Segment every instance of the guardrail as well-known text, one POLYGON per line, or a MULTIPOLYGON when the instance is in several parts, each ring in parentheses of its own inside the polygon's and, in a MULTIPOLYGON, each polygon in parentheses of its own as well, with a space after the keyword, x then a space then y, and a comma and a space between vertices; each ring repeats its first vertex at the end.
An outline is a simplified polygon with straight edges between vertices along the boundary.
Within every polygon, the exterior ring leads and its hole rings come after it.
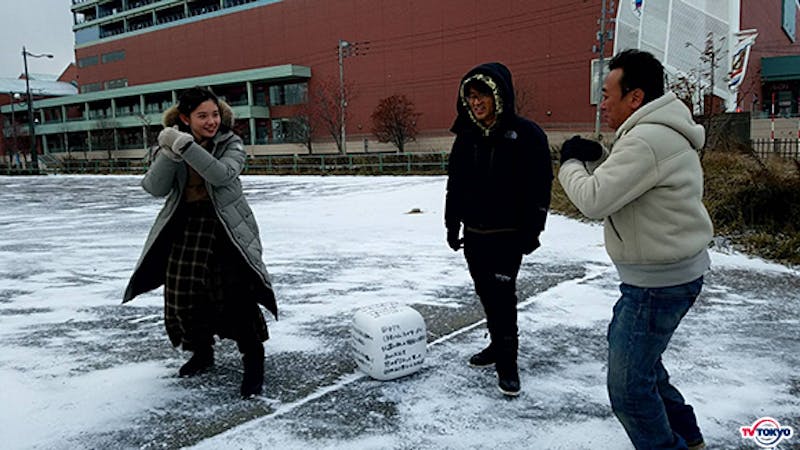
MULTIPOLYGON (((243 174, 251 175, 258 174, 307 174, 370 175, 393 174, 446 174, 449 153, 445 152, 435 153, 384 153, 337 155, 268 155, 249 158, 246 162, 243 174)), ((48 165, 44 172, 56 174, 143 174, 149 166, 142 160, 111 160, 105 159, 83 160, 63 160, 60 165, 48 165)), ((9 168, 0 166, 0 174, 26 174, 31 172, 20 168, 9 168)))
POLYGON ((770 156, 777 156, 782 158, 800 160, 800 138, 798 139, 756 139, 751 141, 751 145, 753 149, 754 154, 760 158, 764 158, 770 156))
MULTIPOLYGON (((265 155, 247 159, 243 174, 248 175, 281 175, 300 174, 337 175, 446 174, 449 152, 435 152, 433 153, 365 153, 342 155, 337 154, 317 155, 265 155)), ((113 160, 104 159, 84 160, 74 159, 61 161, 60 165, 48 164, 41 172, 53 174, 144 174, 149 166, 142 159, 128 160, 123 159, 113 160)), ((800 161, 800 139, 756 139, 751 141, 753 152, 757 157, 764 158, 774 156, 800 161)), ((31 169, 3 166, 0 161, 0 175, 26 175, 36 173, 31 169)))
POLYGON ((407 174, 418 173, 441 174, 447 171, 448 152, 436 153, 388 153, 345 155, 313 155, 267 156, 254 158, 247 161, 244 173, 251 174, 340 174, 407 174))

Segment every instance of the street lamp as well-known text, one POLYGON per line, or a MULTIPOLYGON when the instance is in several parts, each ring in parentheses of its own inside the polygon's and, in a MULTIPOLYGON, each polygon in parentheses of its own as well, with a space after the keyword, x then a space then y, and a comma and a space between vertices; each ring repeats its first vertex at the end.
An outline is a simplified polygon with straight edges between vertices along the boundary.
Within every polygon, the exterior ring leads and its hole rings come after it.
POLYGON ((340 92, 340 111, 341 115, 340 120, 340 130, 341 150, 343 154, 346 154, 346 142, 345 119, 345 112, 346 104, 344 83, 343 58, 345 57, 344 50, 349 48, 351 44, 347 41, 340 39, 338 42, 338 58, 339 70, 340 92))
POLYGON ((38 157, 36 148, 34 120, 33 109, 32 105, 33 101, 30 88, 29 77, 27 62, 27 57, 40 58, 44 57, 53 58, 53 54, 35 54, 28 52, 23 45, 22 53, 24 64, 26 87, 27 101, 30 142, 31 163, 34 172, 38 172, 38 157))

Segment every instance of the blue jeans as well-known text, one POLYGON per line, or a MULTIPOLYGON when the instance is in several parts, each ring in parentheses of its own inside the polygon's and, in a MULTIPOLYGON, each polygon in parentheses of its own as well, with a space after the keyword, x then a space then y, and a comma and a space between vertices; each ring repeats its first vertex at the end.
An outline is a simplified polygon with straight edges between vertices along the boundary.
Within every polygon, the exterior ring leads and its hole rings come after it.
POLYGON ((613 309, 613 317, 608 330, 609 355, 607 385, 612 408, 637 450, 654 449, 687 449, 687 442, 693 444, 703 440, 692 407, 686 404, 680 392, 670 384, 668 374, 660 359, 681 320, 694 303, 702 288, 703 277, 685 284, 661 288, 641 288, 623 283, 620 286, 621 296, 613 309))

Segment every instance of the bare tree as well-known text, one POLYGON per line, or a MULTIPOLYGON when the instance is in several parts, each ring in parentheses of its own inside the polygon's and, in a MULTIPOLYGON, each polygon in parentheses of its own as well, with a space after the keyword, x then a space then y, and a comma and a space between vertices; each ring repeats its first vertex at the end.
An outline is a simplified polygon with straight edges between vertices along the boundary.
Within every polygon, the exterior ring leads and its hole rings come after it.
POLYGON ((116 148, 115 137, 115 131, 118 125, 117 122, 109 118, 101 118, 96 120, 96 126, 94 130, 92 130, 92 141, 93 151, 96 144, 101 149, 106 150, 109 161, 113 159, 113 152, 116 148))
POLYGON ((675 93, 678 98, 694 113, 695 101, 695 97, 697 89, 696 83, 688 76, 684 74, 680 74, 674 78, 670 78, 668 88, 675 93))
POLYGON ((13 165, 13 159, 15 154, 19 152, 19 148, 18 137, 22 132, 22 128, 20 123, 16 122, 10 121, 10 127, 11 139, 6 138, 5 142, 6 146, 6 152, 8 157, 9 165, 10 169, 13 165))
POLYGON ((406 142, 414 141, 418 133, 417 124, 417 119, 422 115, 416 111, 413 102, 408 99, 405 95, 393 95, 381 100, 371 116, 372 120, 372 132, 377 138, 379 142, 391 142, 402 154, 406 142))
MULTIPOLYGON (((308 102, 309 106, 308 116, 309 120, 309 124, 313 130, 320 129, 328 133, 333 139, 340 154, 343 150, 341 139, 342 118, 342 89, 340 89, 339 83, 331 78, 321 80, 316 86, 310 86, 308 102)), ((352 87, 349 83, 345 83, 344 88, 344 102, 346 105, 351 98, 352 87)), ((346 124, 348 115, 346 108, 344 118, 346 124)))
POLYGON ((156 144, 157 140, 157 133, 154 133, 152 129, 152 120, 148 114, 143 113, 139 112, 136 116, 142 125, 143 129, 144 143, 146 147, 149 147, 156 144))
POLYGON ((66 160, 72 160, 71 150, 68 139, 68 133, 69 129, 66 122, 61 122, 58 128, 61 141, 62 141, 63 149, 67 154, 66 160))
POLYGON ((287 140, 291 142, 301 143, 307 150, 309 154, 312 154, 312 140, 314 131, 313 121, 311 120, 310 107, 308 103, 306 103, 298 110, 298 114, 290 118, 289 120, 287 132, 287 140))
POLYGON ((515 104, 516 114, 523 117, 531 117, 534 112, 534 95, 533 95, 535 83, 525 78, 521 78, 515 84, 515 104))

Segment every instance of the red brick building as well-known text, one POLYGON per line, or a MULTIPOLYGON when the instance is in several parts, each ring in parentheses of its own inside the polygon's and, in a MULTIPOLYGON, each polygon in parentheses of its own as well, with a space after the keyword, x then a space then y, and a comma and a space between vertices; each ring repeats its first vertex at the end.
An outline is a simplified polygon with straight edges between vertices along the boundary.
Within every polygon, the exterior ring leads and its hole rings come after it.
MULTIPOLYGON (((538 122, 547 130, 594 130, 595 108, 590 102, 591 68, 597 37, 601 0, 524 0, 485 2, 458 0, 73 0, 76 62, 81 93, 71 98, 36 101, 43 150, 50 153, 74 152, 87 158, 111 145, 119 157, 140 157, 151 142, 164 108, 173 103, 179 90, 198 84, 209 85, 235 107, 238 131, 243 135, 251 153, 300 153, 305 150, 295 142, 293 118, 328 99, 336 107, 341 79, 348 92, 346 127, 348 151, 362 150, 364 138, 372 140, 370 115, 381 99, 395 94, 408 96, 416 106, 421 139, 409 148, 413 151, 448 150, 450 137, 447 131, 455 115, 455 97, 460 77, 473 66, 486 61, 501 61, 512 70, 522 113, 538 122), (114 128, 113 134, 102 137, 102 128, 114 128), (343 57, 340 76, 339 51, 343 57)), ((781 5, 785 0, 765 0, 756 7, 752 2, 742 2, 742 27, 758 28, 774 45, 763 54, 772 54, 796 47, 780 29, 781 5)), ((315 151, 332 151, 332 134, 319 125, 314 129, 315 151)), ((757 70, 751 68, 746 83, 758 78, 757 70)), ((758 61, 758 40, 751 61, 758 61)), ((619 7, 627 7, 631 0, 619 0, 619 7)), ((612 44, 607 44, 605 54, 610 57, 612 44)))
POLYGON ((747 111, 754 111, 755 116, 767 116, 770 112, 774 93, 776 114, 787 116, 800 116, 800 34, 797 29, 800 3, 795 0, 765 0, 760 2, 742 1, 741 29, 756 29, 759 33, 756 43, 751 50, 748 72, 740 90, 740 106, 747 111), (790 17, 794 13, 795 18, 790 17))

